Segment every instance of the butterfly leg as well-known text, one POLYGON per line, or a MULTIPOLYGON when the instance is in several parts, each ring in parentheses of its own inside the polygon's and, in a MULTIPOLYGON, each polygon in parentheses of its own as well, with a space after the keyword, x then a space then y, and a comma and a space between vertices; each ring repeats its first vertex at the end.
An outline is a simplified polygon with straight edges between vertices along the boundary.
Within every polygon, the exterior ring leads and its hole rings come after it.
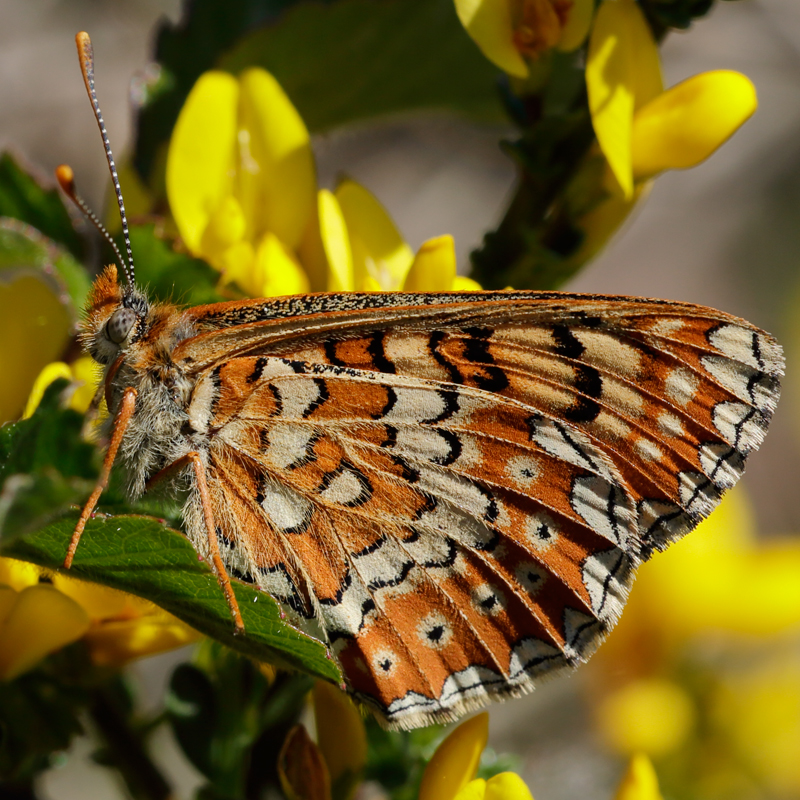
POLYGON ((214 520, 212 504, 208 487, 205 466, 198 452, 190 452, 185 456, 192 464, 197 482, 208 539, 209 549, 217 579, 227 602, 234 621, 236 633, 244 633, 244 625, 231 582, 221 558, 214 520))
POLYGON ((107 486, 112 467, 125 432, 134 412, 137 393, 135 389, 127 388, 123 395, 115 422, 111 439, 104 460, 100 475, 93 491, 85 505, 71 538, 63 565, 66 570, 70 568, 79 542, 87 522, 93 513, 101 495, 107 486))
POLYGON ((205 466, 201 457, 195 450, 181 457, 158 472, 147 481, 146 489, 149 490, 159 483, 168 479, 178 471, 191 463, 195 476, 200 497, 209 545, 209 551, 216 575, 232 615, 237 633, 244 632, 244 626, 236 598, 228 575, 221 558, 217 539, 212 506, 208 489, 205 466))

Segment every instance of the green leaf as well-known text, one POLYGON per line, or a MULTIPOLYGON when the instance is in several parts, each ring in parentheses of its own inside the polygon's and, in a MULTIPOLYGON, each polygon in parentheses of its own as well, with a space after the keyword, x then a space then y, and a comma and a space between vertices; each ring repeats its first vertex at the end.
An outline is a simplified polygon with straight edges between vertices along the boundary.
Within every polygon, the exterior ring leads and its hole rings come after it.
POLYGON ((485 123, 505 120, 497 89, 498 70, 482 55, 459 23, 452 0, 341 0, 330 5, 302 4, 289 9, 278 22, 250 35, 219 61, 218 66, 235 74, 250 66, 261 66, 274 74, 313 133, 377 116, 425 110, 446 110, 485 123))
POLYGON ((43 279, 51 281, 65 305, 71 303, 73 313, 81 310, 84 306, 90 286, 90 280, 84 268, 74 259, 70 253, 29 225, 12 218, 0 218, 0 270, 31 268, 41 272, 43 279))
POLYGON ((37 529, 60 515, 88 493, 96 475, 94 447, 81 438, 82 418, 76 411, 61 407, 61 397, 69 382, 59 379, 49 386, 38 408, 29 419, 3 426, 0 430, 0 532, 4 544, 23 533, 37 529))
MULTIPOLYGON (((268 595, 247 584, 233 580, 246 630, 245 635, 235 635, 230 613, 216 579, 206 564, 201 562, 188 540, 156 519, 136 516, 116 516, 89 520, 69 575, 122 590, 150 600, 201 632, 254 659, 300 670, 336 682, 342 681, 337 667, 322 643, 302 633, 283 620, 277 603, 268 595)), ((58 569, 63 561, 78 515, 73 514, 38 531, 17 537, 4 548, 3 555, 35 563, 51 569, 58 569)))
POLYGON ((65 247, 78 259, 82 258, 83 250, 81 240, 73 227, 68 213, 56 189, 45 190, 39 182, 21 168, 10 154, 5 153, 0 156, 0 216, 12 217, 27 223, 65 247))
POLYGON ((174 250, 170 242, 159 237, 153 224, 132 226, 130 232, 132 248, 134 253, 137 283, 147 291, 150 299, 180 303, 186 305, 198 305, 218 302, 221 298, 216 288, 220 275, 204 261, 174 250))
POLYGON ((276 788, 275 760, 286 733, 299 717, 313 681, 307 676, 279 674, 269 681, 253 663, 214 643, 206 642, 199 646, 193 664, 181 664, 173 674, 166 705, 168 717, 178 742, 192 764, 208 778, 213 786, 207 788, 205 797, 267 796, 267 787, 276 788))

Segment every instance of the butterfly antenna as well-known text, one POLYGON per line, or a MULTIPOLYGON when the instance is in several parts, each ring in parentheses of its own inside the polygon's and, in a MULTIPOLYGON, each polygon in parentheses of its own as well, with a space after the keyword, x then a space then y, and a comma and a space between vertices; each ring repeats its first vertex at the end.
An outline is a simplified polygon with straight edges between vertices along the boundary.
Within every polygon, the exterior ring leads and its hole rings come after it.
POLYGON ((64 192, 98 230, 112 247, 119 263, 123 267, 127 280, 131 282, 131 274, 125 261, 116 243, 108 231, 96 215, 81 197, 77 194, 74 181, 74 174, 72 168, 67 165, 61 165, 56 168, 55 173, 58 182, 64 192))
MULTIPOLYGON (((81 31, 76 36, 76 42, 82 74, 102 138, 118 204, 122 228, 127 254, 127 262, 121 258, 119 249, 114 244, 114 249, 121 262, 129 285, 133 285, 135 276, 133 258, 128 226, 121 188, 106 128, 95 91, 92 44, 88 33, 81 31)), ((96 217, 77 196, 74 192, 74 182, 72 192, 65 190, 87 216, 98 228, 107 240, 111 241, 111 237, 96 217)))

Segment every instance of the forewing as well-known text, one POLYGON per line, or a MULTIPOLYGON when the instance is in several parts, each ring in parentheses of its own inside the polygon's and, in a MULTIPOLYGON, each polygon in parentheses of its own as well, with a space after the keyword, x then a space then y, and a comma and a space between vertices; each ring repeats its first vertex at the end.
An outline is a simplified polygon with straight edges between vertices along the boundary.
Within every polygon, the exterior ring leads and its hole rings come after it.
MULTIPOLYGON (((490 308, 482 299, 399 315, 393 309, 391 329, 377 310, 350 328, 323 320, 295 322, 301 334, 261 342, 261 355, 239 356, 201 372, 190 415, 197 430, 208 430, 209 480, 223 550, 231 569, 274 594, 297 620, 333 644, 352 691, 393 725, 404 727, 453 718, 491 698, 529 691, 538 675, 585 660, 618 617, 638 561, 690 529, 740 476, 747 454, 761 441, 776 401, 783 360, 772 338, 735 318, 689 305, 560 297, 556 308, 537 299, 500 296, 490 308)), ((187 505, 187 527, 200 531, 196 498, 187 505)))

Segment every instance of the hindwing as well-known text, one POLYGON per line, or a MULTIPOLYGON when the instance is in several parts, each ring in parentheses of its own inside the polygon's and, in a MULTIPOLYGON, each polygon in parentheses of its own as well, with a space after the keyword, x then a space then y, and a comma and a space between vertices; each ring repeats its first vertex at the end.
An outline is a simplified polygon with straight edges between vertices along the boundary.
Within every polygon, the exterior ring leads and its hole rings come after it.
MULTIPOLYGON (((228 307, 225 325, 196 310, 199 334, 178 346, 174 356, 198 374, 190 416, 206 430, 209 485, 223 556, 230 571, 273 594, 297 623, 329 642, 340 661, 350 690, 392 726, 405 727, 450 719, 492 698, 528 692, 539 675, 586 660, 619 616, 637 564, 698 524, 742 473, 747 454, 761 442, 778 397, 783 355, 772 337, 742 321, 706 308, 674 303, 552 294, 500 293, 469 295, 331 295, 228 307), (223 339, 232 356, 215 363, 210 356, 223 339)), ((203 550, 200 501, 192 494, 186 508, 187 527, 203 550)))

